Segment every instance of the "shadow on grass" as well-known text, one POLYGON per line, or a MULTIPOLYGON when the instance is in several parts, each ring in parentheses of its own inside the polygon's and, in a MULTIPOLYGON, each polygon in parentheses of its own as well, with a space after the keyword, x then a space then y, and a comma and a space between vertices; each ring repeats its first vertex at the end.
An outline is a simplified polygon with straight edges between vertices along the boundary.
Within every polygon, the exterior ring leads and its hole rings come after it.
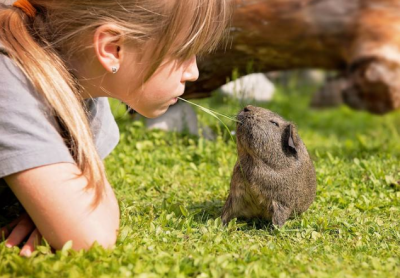
MULTIPOLYGON (((207 201, 195 203, 188 207, 189 211, 199 212, 194 215, 193 220, 200 223, 206 224, 208 220, 215 220, 221 216, 222 208, 224 204, 224 200, 210 200, 212 201, 207 201)), ((239 218, 235 221, 240 230, 244 231, 251 230, 262 230, 273 231, 274 229, 271 221, 260 219, 252 219, 248 220, 239 218)))
POLYGON ((25 211, 21 204, 9 188, 6 188, 2 193, 0 196, 0 227, 2 227, 14 220, 25 211))

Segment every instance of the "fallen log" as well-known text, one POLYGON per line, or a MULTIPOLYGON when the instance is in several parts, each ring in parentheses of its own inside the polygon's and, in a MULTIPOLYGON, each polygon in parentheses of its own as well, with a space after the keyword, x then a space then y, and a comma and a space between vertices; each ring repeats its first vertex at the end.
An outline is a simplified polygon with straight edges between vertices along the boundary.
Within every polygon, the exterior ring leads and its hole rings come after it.
POLYGON ((188 85, 184 98, 208 97, 212 91, 225 83, 235 68, 240 74, 304 68, 317 68, 340 71, 340 79, 346 78, 347 84, 341 87, 344 102, 355 109, 364 109, 374 113, 382 114, 400 108, 400 16, 400 1, 396 0, 261 0, 257 1, 245 0, 236 0, 236 6, 233 17, 229 44, 214 53, 199 60, 200 77, 198 81, 188 85))

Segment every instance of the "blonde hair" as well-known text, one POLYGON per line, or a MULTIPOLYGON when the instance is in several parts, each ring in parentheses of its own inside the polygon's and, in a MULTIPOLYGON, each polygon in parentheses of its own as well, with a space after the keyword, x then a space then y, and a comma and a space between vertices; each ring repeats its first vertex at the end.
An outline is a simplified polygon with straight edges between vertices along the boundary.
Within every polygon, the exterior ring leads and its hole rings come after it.
POLYGON ((146 71, 144 81, 148 80, 167 56, 182 61, 193 55, 213 51, 224 34, 230 13, 229 0, 103 0, 93 1, 71 0, 29 0, 37 12, 36 17, 29 17, 20 8, 0 6, 0 39, 10 56, 18 65, 39 93, 43 95, 54 111, 66 133, 64 137, 79 168, 88 179, 88 188, 94 188, 96 193, 95 204, 100 200, 104 191, 105 176, 103 163, 97 153, 89 126, 87 116, 81 95, 82 89, 65 62, 81 50, 91 46, 84 43, 83 37, 93 34, 96 29, 105 24, 112 23, 119 27, 121 34, 117 34, 139 46, 153 42, 153 60, 146 71), (185 39, 177 44, 175 38, 179 35, 185 39))

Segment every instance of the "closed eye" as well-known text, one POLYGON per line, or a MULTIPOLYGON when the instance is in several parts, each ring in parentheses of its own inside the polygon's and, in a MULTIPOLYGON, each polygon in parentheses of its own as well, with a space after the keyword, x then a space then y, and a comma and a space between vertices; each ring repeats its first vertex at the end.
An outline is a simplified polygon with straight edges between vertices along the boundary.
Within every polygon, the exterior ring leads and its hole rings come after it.
POLYGON ((276 122, 272 120, 270 120, 271 123, 278 127, 279 127, 279 124, 276 122))

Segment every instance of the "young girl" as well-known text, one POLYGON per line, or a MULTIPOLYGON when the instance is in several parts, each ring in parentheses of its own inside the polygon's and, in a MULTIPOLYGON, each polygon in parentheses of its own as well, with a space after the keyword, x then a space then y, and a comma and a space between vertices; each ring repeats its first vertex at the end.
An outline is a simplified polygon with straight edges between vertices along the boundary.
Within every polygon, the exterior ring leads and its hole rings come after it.
POLYGON ((224 31, 229 14, 228 0, 18 0, 11 6, 0 5, 0 210, 12 202, 9 196, 14 195, 27 211, 0 231, 8 247, 19 245, 27 239, 21 250, 21 255, 29 256, 42 235, 54 249, 59 249, 68 241, 72 240, 74 250, 87 249, 96 241, 104 247, 110 247, 115 244, 119 225, 119 207, 112 189, 106 178, 102 161, 112 150, 118 142, 118 128, 111 114, 107 97, 112 97, 122 101, 146 117, 156 117, 164 113, 184 93, 185 81, 195 81, 198 77, 196 54, 207 52, 215 48, 224 31))

